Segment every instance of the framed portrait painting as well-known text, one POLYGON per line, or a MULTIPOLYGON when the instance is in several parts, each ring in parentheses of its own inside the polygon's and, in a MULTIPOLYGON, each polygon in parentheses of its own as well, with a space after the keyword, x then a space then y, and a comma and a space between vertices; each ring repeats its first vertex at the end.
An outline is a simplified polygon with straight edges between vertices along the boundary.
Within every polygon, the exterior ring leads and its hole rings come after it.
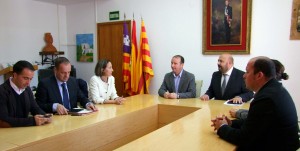
POLYGON ((224 53, 239 54, 250 54, 250 46, 251 24, 251 14, 252 0, 203 0, 203 46, 203 54, 208 55, 216 55, 224 53))
POLYGON ((293 0, 292 9, 291 23, 290 34, 290 40, 300 40, 300 0, 293 0))

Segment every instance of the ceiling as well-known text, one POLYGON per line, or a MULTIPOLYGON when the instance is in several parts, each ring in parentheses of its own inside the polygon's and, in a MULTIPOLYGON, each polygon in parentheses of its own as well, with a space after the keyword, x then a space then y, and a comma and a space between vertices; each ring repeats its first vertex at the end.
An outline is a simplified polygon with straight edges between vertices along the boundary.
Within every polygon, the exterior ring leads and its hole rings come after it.
POLYGON ((95 1, 93 0, 34 0, 36 1, 40 1, 50 3, 63 5, 67 5, 79 3, 84 2, 91 1, 95 1))

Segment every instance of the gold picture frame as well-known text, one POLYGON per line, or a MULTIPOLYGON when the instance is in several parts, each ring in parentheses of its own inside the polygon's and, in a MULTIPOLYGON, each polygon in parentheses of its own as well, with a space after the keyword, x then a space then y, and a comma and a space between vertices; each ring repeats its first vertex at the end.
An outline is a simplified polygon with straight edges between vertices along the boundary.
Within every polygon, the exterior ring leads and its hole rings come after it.
POLYGON ((300 40, 300 0, 293 0, 292 10, 291 19, 290 36, 290 40, 300 40))
POLYGON ((240 54, 250 54, 250 49, 251 27, 251 20, 252 0, 203 0, 203 28, 202 53, 205 55, 218 55, 223 53, 240 54))

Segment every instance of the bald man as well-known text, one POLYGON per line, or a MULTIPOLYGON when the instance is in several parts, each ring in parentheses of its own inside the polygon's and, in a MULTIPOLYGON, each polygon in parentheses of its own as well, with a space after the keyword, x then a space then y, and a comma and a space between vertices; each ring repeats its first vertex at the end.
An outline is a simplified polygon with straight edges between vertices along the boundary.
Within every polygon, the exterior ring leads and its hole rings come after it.
POLYGON ((233 67, 234 63, 234 61, 233 57, 229 54, 223 54, 219 56, 218 63, 218 69, 219 71, 214 72, 212 76, 211 82, 209 87, 205 94, 200 97, 200 99, 206 101, 214 98, 216 100, 232 100, 234 104, 235 103, 239 103, 246 102, 253 98, 253 92, 248 90, 245 85, 244 79, 243 78, 244 72, 240 70, 233 67))

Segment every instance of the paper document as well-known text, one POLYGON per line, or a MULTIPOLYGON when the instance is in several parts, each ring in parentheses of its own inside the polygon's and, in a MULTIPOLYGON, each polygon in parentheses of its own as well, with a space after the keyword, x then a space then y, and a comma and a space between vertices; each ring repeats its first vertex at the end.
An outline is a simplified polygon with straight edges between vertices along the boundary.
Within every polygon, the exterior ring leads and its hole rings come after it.
POLYGON ((68 113, 73 116, 79 116, 86 115, 93 112, 92 110, 89 110, 81 108, 75 108, 71 109, 68 113))
POLYGON ((92 110, 82 109, 84 110, 82 110, 76 113, 82 114, 85 114, 93 112, 92 110))
POLYGON ((242 106, 244 104, 242 103, 234 103, 230 100, 226 100, 228 101, 224 102, 225 105, 236 106, 242 106))

